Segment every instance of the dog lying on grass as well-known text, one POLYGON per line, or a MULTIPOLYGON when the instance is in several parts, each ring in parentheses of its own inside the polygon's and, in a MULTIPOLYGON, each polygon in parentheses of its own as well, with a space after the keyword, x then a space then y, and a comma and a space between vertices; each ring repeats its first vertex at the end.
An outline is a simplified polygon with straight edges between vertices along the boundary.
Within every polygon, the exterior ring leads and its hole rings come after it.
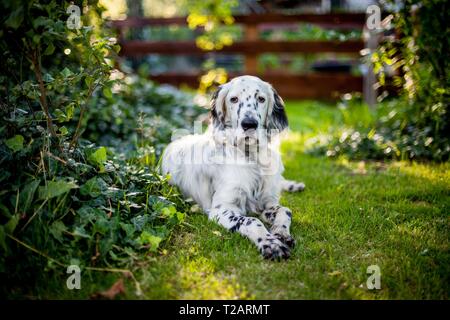
POLYGON ((170 182, 178 187, 185 196, 193 198, 209 217, 230 231, 238 232, 247 237, 256 245, 263 256, 268 259, 287 259, 290 255, 290 248, 294 248, 295 242, 290 234, 291 210, 278 204, 281 191, 300 191, 304 189, 304 184, 284 179, 282 175, 283 167, 278 149, 277 136, 289 126, 283 101, 271 85, 254 76, 240 76, 221 86, 213 96, 211 103, 210 116, 211 121, 206 133, 185 136, 170 143, 162 155, 162 172, 170 175, 170 182), (262 219, 247 216, 247 213, 255 213, 262 219), (263 222, 269 225, 268 230, 263 222))

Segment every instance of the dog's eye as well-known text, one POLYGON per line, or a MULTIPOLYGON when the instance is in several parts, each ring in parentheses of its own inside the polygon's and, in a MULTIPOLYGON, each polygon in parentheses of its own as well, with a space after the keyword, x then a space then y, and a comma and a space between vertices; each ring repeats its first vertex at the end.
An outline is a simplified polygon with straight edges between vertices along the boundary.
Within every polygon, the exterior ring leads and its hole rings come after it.
POLYGON ((234 96, 235 97, 231 97, 230 100, 231 103, 237 103, 238 102, 238 98, 234 96))
POLYGON ((260 103, 264 103, 265 102, 265 98, 260 96, 259 98, 258 96, 258 102, 260 103))

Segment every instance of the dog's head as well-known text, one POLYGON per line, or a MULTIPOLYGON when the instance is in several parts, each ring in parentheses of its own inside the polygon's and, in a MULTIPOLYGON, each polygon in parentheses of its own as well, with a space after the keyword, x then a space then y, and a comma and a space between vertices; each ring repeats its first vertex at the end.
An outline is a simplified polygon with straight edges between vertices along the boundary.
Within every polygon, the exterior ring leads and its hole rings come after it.
POLYGON ((234 132, 235 136, 242 137, 250 137, 255 136, 257 131, 263 131, 273 133, 280 132, 287 128, 288 123, 283 101, 271 85, 254 76, 241 76, 233 79, 229 82, 221 86, 214 94, 211 103, 211 114, 212 124, 215 130, 225 130, 230 129, 234 132))

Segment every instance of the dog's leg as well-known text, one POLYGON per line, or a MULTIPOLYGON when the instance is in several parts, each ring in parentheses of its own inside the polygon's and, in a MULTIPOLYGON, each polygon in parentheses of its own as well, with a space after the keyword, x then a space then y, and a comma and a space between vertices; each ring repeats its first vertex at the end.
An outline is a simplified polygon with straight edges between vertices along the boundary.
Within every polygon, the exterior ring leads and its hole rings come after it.
POLYGON ((258 248, 264 258, 273 260, 280 259, 286 259, 291 255, 288 247, 274 235, 270 234, 262 222, 258 218, 243 216, 240 208, 233 204, 220 202, 214 199, 213 204, 209 212, 209 218, 216 221, 225 228, 233 232, 238 232, 244 236, 248 237, 258 248))
POLYGON ((264 205, 265 210, 261 211, 261 219, 271 225, 270 232, 288 246, 292 248, 295 246, 295 240, 291 237, 290 232, 290 228, 292 216, 291 210, 278 204, 269 204, 264 205))
POLYGON ((302 182, 298 182, 290 180, 288 180, 283 177, 281 182, 281 186, 282 190, 290 192, 296 192, 303 191, 305 188, 305 184, 302 182))

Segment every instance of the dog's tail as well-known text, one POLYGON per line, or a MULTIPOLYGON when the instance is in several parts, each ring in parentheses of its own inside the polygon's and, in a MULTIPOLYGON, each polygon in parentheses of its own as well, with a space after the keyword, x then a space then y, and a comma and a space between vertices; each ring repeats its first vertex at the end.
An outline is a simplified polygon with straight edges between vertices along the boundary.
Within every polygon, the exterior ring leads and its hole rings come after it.
POLYGON ((302 182, 298 182, 290 180, 288 180, 283 177, 281 183, 282 190, 290 192, 299 192, 304 190, 305 188, 305 184, 302 182))

